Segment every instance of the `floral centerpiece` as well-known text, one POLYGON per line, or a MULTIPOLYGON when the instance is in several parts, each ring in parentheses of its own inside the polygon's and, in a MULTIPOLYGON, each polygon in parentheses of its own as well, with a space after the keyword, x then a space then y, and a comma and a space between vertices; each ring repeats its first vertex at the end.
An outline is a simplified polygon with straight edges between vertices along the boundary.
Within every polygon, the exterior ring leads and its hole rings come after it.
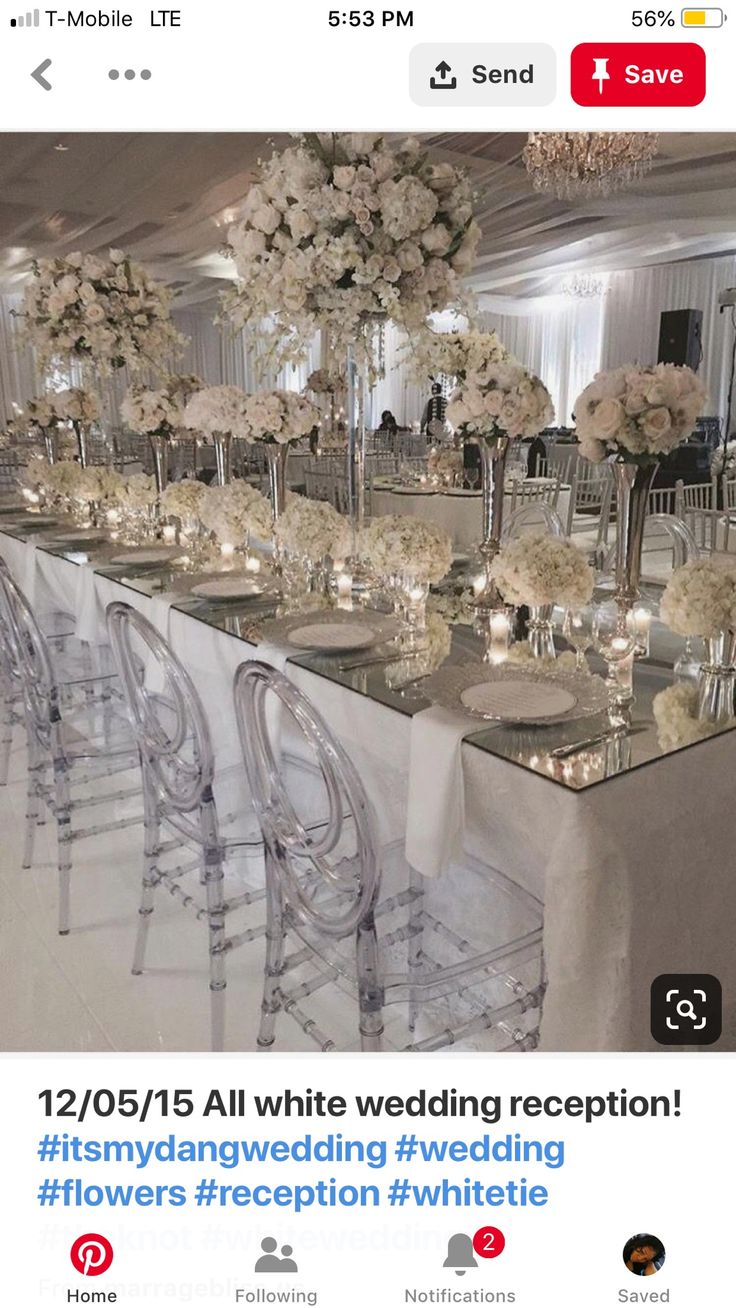
POLYGON ((301 136, 297 144, 271 156, 247 196, 241 220, 230 229, 229 239, 239 281, 225 297, 225 309, 238 327, 271 318, 278 336, 277 353, 280 363, 303 357, 317 327, 329 321, 333 347, 347 349, 361 340, 366 322, 390 318, 412 331, 423 325, 428 315, 462 299, 461 279, 473 266, 480 230, 473 218, 473 195, 468 177, 449 163, 434 164, 414 139, 397 148, 373 133, 301 136))
POLYGON ((286 505, 275 526, 275 537, 281 548, 292 557, 307 559, 311 565, 319 564, 327 557, 336 560, 344 559, 350 551, 350 526, 348 520, 328 503, 310 500, 297 494, 288 496, 286 505))
POLYGON ((123 510, 135 513, 151 510, 156 504, 158 500, 158 492, 154 478, 144 473, 139 473, 123 478, 123 483, 118 489, 116 500, 123 510))
POLYGON ((272 508, 275 522, 280 516, 285 504, 285 474, 289 445, 309 434, 318 426, 320 416, 318 408, 309 400, 295 391, 274 390, 258 392, 247 397, 245 408, 245 436, 248 441, 264 444, 268 458, 272 508))
POLYGON ((321 449, 345 449, 347 442, 345 425, 347 398, 347 379, 345 373, 333 368, 320 368, 310 373, 304 389, 316 397, 320 410, 320 433, 319 444, 321 449))
POLYGON ((430 476, 452 485, 457 479, 462 477, 463 467, 463 455, 461 450, 433 448, 428 455, 428 472, 430 476))
POLYGON ((696 686, 679 683, 666 688, 654 697, 652 707, 657 730, 658 745, 663 753, 668 753, 688 746, 711 736, 720 726, 729 725, 733 718, 733 712, 720 723, 716 723, 700 716, 699 707, 699 692, 696 686))
POLYGON ((729 440, 724 445, 720 444, 713 453, 710 468, 712 476, 724 476, 727 480, 736 477, 736 440, 729 440))
POLYGON ((84 468, 80 467, 72 495, 74 499, 86 504, 100 504, 106 501, 117 501, 125 479, 118 471, 104 467, 92 467, 84 468))
POLYGON ((98 396, 87 389, 80 387, 74 387, 55 393, 52 398, 56 412, 64 420, 70 423, 75 433, 80 464, 85 468, 88 462, 87 440, 88 430, 92 424, 99 422, 101 415, 101 406, 98 396))
POLYGON ((384 578, 400 575, 408 576, 434 585, 444 578, 452 566, 452 542, 449 534, 431 522, 403 515, 385 515, 374 518, 366 528, 363 539, 363 551, 374 572, 384 578))
POLYGON ((178 518, 186 530, 192 531, 200 527, 201 513, 208 490, 205 484, 189 477, 167 485, 160 497, 160 506, 164 515, 178 518))
POLYGON ((49 258, 33 261, 33 277, 26 290, 23 313, 26 337, 36 350, 42 367, 77 359, 91 364, 104 376, 126 366, 133 371, 149 368, 159 369, 182 348, 183 340, 170 319, 171 294, 152 279, 146 270, 119 250, 111 249, 107 258, 92 254, 71 253, 65 258, 49 258))
POLYGON ((579 550, 570 542, 559 537, 530 533, 511 541, 503 547, 493 560, 490 567, 490 577, 505 601, 515 605, 529 605, 531 612, 529 626, 531 651, 537 657, 554 657, 551 620, 553 604, 558 604, 568 608, 578 608, 588 603, 592 597, 594 585, 594 573, 579 550))
POLYGON ((598 463, 615 454, 617 505, 617 599, 622 610, 630 608, 639 593, 642 543, 649 491, 660 459, 688 439, 706 406, 707 398, 703 384, 690 368, 658 363, 656 367, 623 367, 599 374, 577 399, 575 409, 581 456, 598 463))
POLYGON ((200 379, 193 375, 177 374, 169 377, 163 387, 154 389, 139 385, 130 388, 121 405, 121 415, 128 426, 135 433, 149 437, 154 458, 156 482, 159 494, 168 482, 168 445, 185 425, 185 411, 188 401, 202 386, 200 379))
POLYGON ((346 390, 346 380, 343 373, 325 368, 321 368, 312 371, 307 379, 305 390, 317 395, 329 395, 333 396, 346 390))
POLYGON ((489 574, 490 563, 499 551, 503 521, 505 467, 510 441, 515 438, 536 436, 553 420, 554 410, 549 393, 541 380, 513 359, 498 360, 499 342, 495 333, 482 334, 470 333, 465 358, 462 335, 452 347, 458 384, 447 407, 447 419, 466 439, 478 445, 481 459, 482 479, 483 538, 479 549, 485 575, 485 584, 475 600, 479 609, 490 612, 498 603, 498 593, 489 574))
POLYGON ((199 515, 200 520, 205 529, 213 533, 220 543, 237 547, 247 545, 252 536, 263 542, 270 540, 272 532, 272 516, 269 502, 261 492, 242 480, 234 480, 228 484, 209 487, 202 499, 199 515))
POLYGON ((722 563, 707 558, 691 561, 675 571, 666 586, 660 605, 660 617, 674 632, 685 637, 700 636, 706 640, 707 658, 700 675, 700 714, 706 721, 721 722, 733 717, 736 682, 736 559, 727 558, 722 563))
POLYGON ((466 330, 443 333, 437 333, 427 328, 411 337, 405 351, 410 372, 419 381, 442 376, 459 381, 476 374, 482 373, 490 364, 509 361, 511 355, 495 331, 466 330))
POLYGON ((58 456, 58 426, 64 419, 55 407, 53 392, 28 400, 20 420, 33 438, 39 436, 43 439, 47 459, 50 464, 56 463, 58 456))

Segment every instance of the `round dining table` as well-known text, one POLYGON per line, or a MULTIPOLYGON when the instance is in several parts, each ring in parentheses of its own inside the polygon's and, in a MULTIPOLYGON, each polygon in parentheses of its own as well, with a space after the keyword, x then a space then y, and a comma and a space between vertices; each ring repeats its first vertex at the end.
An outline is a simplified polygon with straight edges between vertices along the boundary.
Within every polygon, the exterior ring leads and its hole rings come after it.
MULTIPOLYGON (((433 485, 418 483, 401 485, 389 477, 375 477, 371 497, 371 516, 396 515, 412 515, 433 523, 447 531, 457 552, 468 552, 480 541, 482 528, 481 491, 458 488, 440 488, 433 485)), ((561 486, 556 510, 565 525, 567 521, 571 490, 569 486, 561 486)), ((507 489, 505 498, 507 514, 513 501, 512 491, 507 489)), ((535 485, 552 484, 552 479, 541 478, 533 480, 535 485)))

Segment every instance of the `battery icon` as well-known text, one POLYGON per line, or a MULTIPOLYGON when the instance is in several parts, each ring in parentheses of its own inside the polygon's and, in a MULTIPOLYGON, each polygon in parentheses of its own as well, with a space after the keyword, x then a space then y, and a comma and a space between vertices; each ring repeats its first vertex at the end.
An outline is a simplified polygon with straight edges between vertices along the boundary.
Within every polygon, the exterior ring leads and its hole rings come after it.
POLYGON ((724 20, 724 14, 721 8, 701 8, 699 9, 683 9, 681 13, 681 22, 684 27, 706 27, 711 28, 723 26, 724 20))

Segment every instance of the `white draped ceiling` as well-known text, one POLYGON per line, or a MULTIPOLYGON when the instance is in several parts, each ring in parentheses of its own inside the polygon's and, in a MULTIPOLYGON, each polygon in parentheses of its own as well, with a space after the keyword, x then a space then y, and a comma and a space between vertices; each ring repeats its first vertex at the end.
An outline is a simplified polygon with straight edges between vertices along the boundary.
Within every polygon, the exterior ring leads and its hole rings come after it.
MULTIPOLYGON (((663 134, 653 172, 632 188, 611 198, 568 203, 534 193, 521 159, 525 136, 511 133, 428 134, 425 145, 438 158, 462 162, 474 175, 483 238, 473 282, 487 322, 497 328, 512 352, 543 375, 554 395, 559 421, 568 421, 576 395, 599 365, 655 360, 661 310, 696 307, 704 312, 704 373, 711 392, 711 412, 724 413, 731 339, 729 323, 717 311, 718 291, 736 283, 736 137, 732 134, 663 134), (608 276, 608 293, 598 301, 576 300, 562 294, 563 283, 576 271, 608 276)), ((192 342, 183 365, 210 380, 252 385, 254 358, 242 339, 212 326, 217 294, 233 270, 220 245, 252 181, 259 157, 271 150, 271 140, 258 134, 91 134, 57 137, 39 134, 7 134, 0 143, 0 417, 39 387, 31 355, 17 346, 17 322, 9 313, 21 292, 33 255, 121 246, 148 265, 178 293, 177 320, 192 342)), ((402 421, 418 418, 423 394, 398 367, 391 370, 374 397, 373 413, 389 407, 402 421)), ((395 361, 398 340, 387 333, 387 362, 395 361)), ((280 381, 302 385, 304 368, 280 381)))

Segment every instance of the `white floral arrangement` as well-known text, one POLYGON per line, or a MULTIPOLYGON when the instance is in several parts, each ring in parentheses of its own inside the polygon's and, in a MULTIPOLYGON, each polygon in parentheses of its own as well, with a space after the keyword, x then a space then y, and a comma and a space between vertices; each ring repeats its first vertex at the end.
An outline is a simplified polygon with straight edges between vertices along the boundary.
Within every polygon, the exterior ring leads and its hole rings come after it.
POLYGON ((320 412, 316 405, 295 391, 275 390, 255 393, 247 397, 245 409, 245 436, 248 441, 284 444, 298 440, 310 434, 320 422, 320 412))
POLYGON ((104 467, 89 467, 85 469, 78 467, 76 481, 72 494, 73 498, 86 503, 97 503, 105 501, 117 501, 121 489, 125 479, 118 471, 104 467))
POLYGON ((258 490, 242 480, 235 480, 224 486, 215 485, 207 488, 199 510, 199 518, 203 526, 214 534, 220 542, 235 545, 245 544, 250 536, 264 542, 270 540, 273 532, 272 510, 269 500, 258 490))
POLYGON ((405 351, 408 368, 417 381, 443 376, 462 381, 473 375, 482 374, 490 365, 509 361, 511 355, 495 331, 485 331, 473 330, 439 333, 427 328, 411 337, 405 351))
POLYGON ((688 439, 695 428, 697 420, 707 407, 707 393, 702 382, 690 368, 658 363, 655 367, 623 367, 598 374, 575 402, 575 416, 581 456, 593 462, 600 462, 613 452, 628 461, 652 464, 688 439))
POLYGON ((21 420, 30 428, 36 428, 40 431, 49 431, 56 427, 63 420, 62 415, 58 412, 54 403, 54 396, 52 392, 44 395, 27 400, 21 420))
POLYGON ((307 379, 305 390, 317 395, 335 395, 344 392, 347 387, 347 381, 345 375, 338 371, 332 371, 325 368, 321 368, 311 372, 307 379))
POLYGON ((668 582, 660 602, 660 616, 672 631, 684 637, 697 636, 710 639, 727 630, 736 630, 736 559, 717 563, 709 559, 699 559, 687 563, 675 571, 668 582))
MULTIPOLYGON (((529 640, 511 642, 504 662, 515 666, 528 666, 538 668, 540 660, 532 651, 529 640)), ((553 666, 556 671, 573 672, 577 669, 576 657, 573 651, 566 650, 556 655, 554 659, 548 658, 549 663, 553 666)))
POLYGON ((707 738, 723 728, 708 721, 699 720, 698 707, 699 692, 696 686, 680 683, 666 688, 654 697, 652 707, 657 730, 658 745, 664 753, 682 748, 707 738))
POLYGON ((328 556, 334 559, 344 559, 351 551, 351 534, 349 521, 328 503, 310 500, 302 496, 295 494, 289 496, 284 510, 276 522, 274 532, 276 539, 283 549, 291 555, 308 559, 316 564, 328 556))
POLYGON ((99 399, 96 394, 82 387, 75 387, 56 392, 50 397, 55 411, 59 418, 75 424, 89 425, 98 422, 101 416, 101 408, 99 399))
POLYGON ((554 408, 548 390, 540 379, 514 360, 499 363, 491 361, 481 366, 469 369, 453 394, 447 407, 447 421, 466 436, 492 437, 503 434, 513 438, 536 436, 554 420, 554 408))
POLYGON ((514 539, 504 546, 491 564, 490 576, 507 602, 516 605, 542 606, 552 604, 559 604, 565 607, 578 607, 590 602, 594 585, 594 573, 582 554, 568 541, 563 538, 535 533, 529 533, 514 539))
POLYGON ((713 453, 710 467, 712 475, 720 475, 725 472, 726 478, 736 477, 736 440, 729 440, 725 446, 721 443, 713 453))
POLYGON ((169 483, 164 490, 160 499, 161 507, 165 515, 176 517, 183 521, 194 519, 199 520, 202 507, 208 491, 207 485, 192 478, 186 478, 177 482, 169 483))
POLYGON ((450 535, 431 522, 404 515, 387 515, 374 518, 363 532, 360 550, 377 576, 387 578, 399 575, 410 577, 418 581, 436 584, 444 578, 452 566, 452 541, 450 535))
POLYGON ((463 451, 451 449, 441 449, 433 448, 428 455, 428 471, 430 475, 445 476, 455 476, 463 472, 463 451))
POLYGON ((281 363, 303 357, 318 325, 328 323, 334 349, 359 344, 365 323, 387 318, 416 331, 430 314, 462 300, 462 278, 473 269, 480 230, 473 217, 473 195, 468 177, 450 163, 433 164, 415 139, 397 147, 375 134, 311 134, 269 159, 246 197, 241 220, 230 229, 229 239, 239 281, 224 297, 224 309, 238 328, 271 318, 278 341, 273 354, 281 363))
POLYGON ((247 434, 248 426, 246 417, 247 395, 241 388, 231 385, 204 386, 191 397, 184 410, 184 424, 190 429, 210 436, 227 435, 242 437, 247 434))
POLYGON ((43 460, 30 462, 26 471, 26 482, 34 488, 43 490, 47 497, 54 499, 74 498, 82 471, 81 466, 77 462, 63 461, 50 465, 43 460))
POLYGON ((170 292, 155 282, 142 266, 132 261, 123 251, 111 249, 107 258, 75 252, 63 258, 46 258, 33 262, 33 277, 26 290, 24 306, 25 334, 38 354, 42 366, 71 359, 88 360, 104 375, 124 366, 134 371, 151 367, 159 369, 166 360, 179 353, 185 342, 170 321, 170 292))
POLYGON ((121 404, 121 415, 129 428, 135 433, 143 435, 161 435, 170 439, 182 428, 188 425, 185 421, 185 410, 191 397, 198 392, 202 385, 201 381, 194 375, 177 374, 169 377, 163 387, 155 389, 137 385, 130 388, 121 404))
POLYGON ((151 509, 158 502, 158 493, 154 477, 144 473, 137 473, 123 478, 122 484, 118 489, 116 500, 124 511, 138 512, 151 509))

